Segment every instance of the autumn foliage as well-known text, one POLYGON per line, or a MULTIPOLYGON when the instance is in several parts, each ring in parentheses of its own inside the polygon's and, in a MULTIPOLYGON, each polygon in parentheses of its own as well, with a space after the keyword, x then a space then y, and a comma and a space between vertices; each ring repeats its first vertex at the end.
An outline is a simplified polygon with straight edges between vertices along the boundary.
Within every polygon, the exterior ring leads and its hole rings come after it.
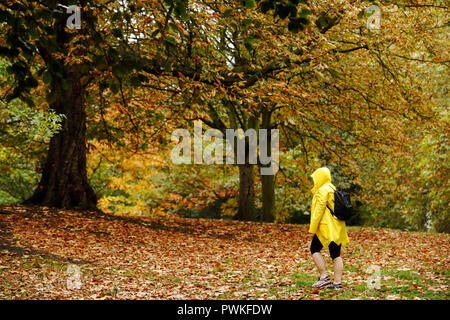
MULTIPOLYGON (((345 267, 343 284, 346 290, 338 294, 331 290, 312 290, 311 285, 316 279, 316 271, 311 259, 309 249, 311 235, 307 233, 308 225, 281 224, 172 217, 162 218, 118 218, 91 212, 81 212, 34 207, 2 206, 0 213, 0 299, 238 299, 448 299, 449 276, 448 271, 450 248, 448 235, 408 232, 389 229, 349 227, 350 244, 343 251, 345 267), (81 273, 81 288, 69 289, 66 282, 71 275, 67 270, 70 265, 79 266, 81 273), (375 280, 374 266, 379 268, 379 287, 370 287, 370 281, 375 280)), ((330 272, 330 258, 325 253, 330 272)))
POLYGON ((78 0, 82 16, 80 29, 67 28, 67 14, 56 1, 5 1, 0 4, 0 271, 0 298, 265 298, 287 298, 448 299, 448 236, 450 232, 448 67, 449 63, 447 7, 442 1, 394 1, 192 0, 136 1, 78 0), (310 236, 306 233, 312 195, 308 175, 323 165, 330 169, 334 185, 350 193, 356 215, 348 222, 350 245, 345 251, 347 293, 338 296, 326 291, 310 291, 315 275, 308 251, 310 236), (260 175, 264 163, 251 163, 247 151, 242 164, 175 164, 169 156, 176 143, 171 134, 179 128, 193 131, 194 121, 201 122, 204 130, 279 130, 279 169, 275 175, 260 175), (82 289, 71 291, 64 286, 67 271, 79 266, 84 277, 82 289), (381 288, 365 290, 371 266, 381 267, 381 288), (379 9, 379 24, 375 29, 367 23, 373 16, 372 5, 379 9))

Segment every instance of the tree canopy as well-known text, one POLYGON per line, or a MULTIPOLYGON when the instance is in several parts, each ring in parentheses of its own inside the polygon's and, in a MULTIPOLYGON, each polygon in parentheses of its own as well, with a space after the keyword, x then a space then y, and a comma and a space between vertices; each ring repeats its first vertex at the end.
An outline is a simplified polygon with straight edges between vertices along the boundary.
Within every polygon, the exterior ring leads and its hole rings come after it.
POLYGON ((7 174, 0 178, 1 202, 21 202, 69 208, 96 208, 116 214, 141 215, 165 215, 175 213, 187 216, 230 217, 245 220, 306 222, 310 195, 307 178, 317 166, 329 166, 337 185, 351 192, 359 214, 353 223, 419 229, 449 230, 448 157, 448 25, 444 2, 388 1, 348 1, 236 0, 66 1, 7 1, 0 5, 0 70, 1 90, 0 165, 7 174), (260 175, 257 169, 264 165, 249 163, 230 165, 176 165, 170 162, 171 134, 177 128, 193 129, 194 121, 201 121, 205 129, 280 130, 279 172, 271 176, 260 175), (81 28, 68 29, 66 7, 77 5, 81 11, 81 28), (375 4, 381 11, 380 28, 369 28, 367 22, 374 13, 367 8, 375 4))

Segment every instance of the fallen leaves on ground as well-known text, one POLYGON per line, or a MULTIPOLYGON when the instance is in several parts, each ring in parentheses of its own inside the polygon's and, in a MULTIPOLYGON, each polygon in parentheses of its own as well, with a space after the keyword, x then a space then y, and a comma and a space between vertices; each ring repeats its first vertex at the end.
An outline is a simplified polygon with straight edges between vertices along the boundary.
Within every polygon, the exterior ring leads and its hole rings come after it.
MULTIPOLYGON (((0 206, 0 299, 448 299, 450 279, 449 262, 449 235, 374 228, 348 227, 350 244, 343 249, 344 266, 343 291, 337 292, 330 289, 315 290, 310 287, 317 279, 317 273, 310 256, 309 247, 312 236, 307 233, 307 226, 300 225, 173 217, 169 218, 125 218, 103 215, 96 212, 81 212, 40 207, 12 206, 0 206), (69 286, 73 271, 72 265, 79 267, 80 288, 69 286)), ((324 251, 330 277, 332 277, 332 267, 328 252, 324 251)))

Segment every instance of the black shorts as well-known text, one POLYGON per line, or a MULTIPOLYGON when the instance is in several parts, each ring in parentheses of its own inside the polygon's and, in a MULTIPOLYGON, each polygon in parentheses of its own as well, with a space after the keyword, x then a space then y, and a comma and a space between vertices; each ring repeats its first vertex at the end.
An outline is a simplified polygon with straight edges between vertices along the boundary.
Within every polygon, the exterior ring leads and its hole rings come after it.
MULTIPOLYGON (((340 256, 341 245, 337 245, 336 243, 332 241, 329 245, 329 252, 332 259, 334 259, 340 256)), ((311 250, 311 254, 313 254, 320 251, 323 247, 323 246, 318 238, 316 234, 315 234, 312 240, 310 250, 311 250)))

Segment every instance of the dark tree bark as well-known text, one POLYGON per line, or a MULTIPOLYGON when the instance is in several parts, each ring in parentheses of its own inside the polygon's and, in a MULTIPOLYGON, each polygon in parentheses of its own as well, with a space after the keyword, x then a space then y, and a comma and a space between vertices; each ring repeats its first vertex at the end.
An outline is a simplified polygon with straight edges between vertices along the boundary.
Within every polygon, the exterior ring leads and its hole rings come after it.
MULTIPOLYGON (((239 170, 239 188, 238 211, 234 219, 252 221, 256 221, 255 200, 255 194, 254 171, 255 164, 250 164, 250 142, 248 138, 249 137, 245 137, 245 164, 238 164, 239 170)), ((247 127, 246 130, 250 128, 255 129, 257 126, 258 119, 254 116, 250 116, 246 123, 247 127)), ((235 148, 235 156, 237 154, 235 148)))
MULTIPOLYGON (((54 56, 53 53, 59 53, 65 55, 67 52, 66 48, 70 43, 74 34, 66 31, 66 16, 61 14, 54 24, 56 46, 43 45, 38 47, 40 54, 52 76, 50 88, 50 108, 56 113, 64 116, 61 130, 51 138, 46 161, 43 168, 40 182, 34 193, 25 203, 66 208, 87 209, 96 209, 97 201, 97 196, 88 181, 86 166, 86 115, 85 110, 86 84, 82 83, 81 79, 88 74, 89 66, 84 64, 71 61, 66 62, 64 58, 54 56)), ((72 54, 83 56, 85 49, 78 47, 72 54)), ((49 8, 56 8, 56 2, 49 1, 49 8)), ((84 28, 78 32, 87 32, 84 28)))
POLYGON ((47 157, 40 182, 33 195, 24 203, 67 208, 88 209, 96 209, 97 198, 88 181, 86 169, 86 142, 85 138, 86 128, 85 100, 85 89, 80 82, 81 74, 81 65, 64 66, 64 78, 68 80, 68 88, 64 89, 59 81, 53 81, 52 86, 52 94, 58 98, 50 107, 57 113, 65 116, 61 131, 51 138, 47 157))
POLYGON ((238 212, 235 217, 235 218, 239 220, 253 221, 256 220, 255 209, 254 180, 254 165, 250 164, 245 164, 241 165, 238 165, 239 169, 239 186, 238 212))
MULTIPOLYGON (((262 220, 267 222, 271 222, 275 220, 275 175, 261 175, 262 199, 262 220)), ((271 156, 271 118, 272 112, 266 106, 262 108, 262 114, 261 129, 267 129, 267 138, 266 140, 267 144, 266 149, 268 153, 267 156, 271 156)), ((261 163, 259 167, 263 166, 261 163)), ((267 167, 271 166, 269 164, 267 167)))
POLYGON ((261 175, 262 193, 262 220, 268 222, 273 222, 275 218, 275 175, 261 175))

